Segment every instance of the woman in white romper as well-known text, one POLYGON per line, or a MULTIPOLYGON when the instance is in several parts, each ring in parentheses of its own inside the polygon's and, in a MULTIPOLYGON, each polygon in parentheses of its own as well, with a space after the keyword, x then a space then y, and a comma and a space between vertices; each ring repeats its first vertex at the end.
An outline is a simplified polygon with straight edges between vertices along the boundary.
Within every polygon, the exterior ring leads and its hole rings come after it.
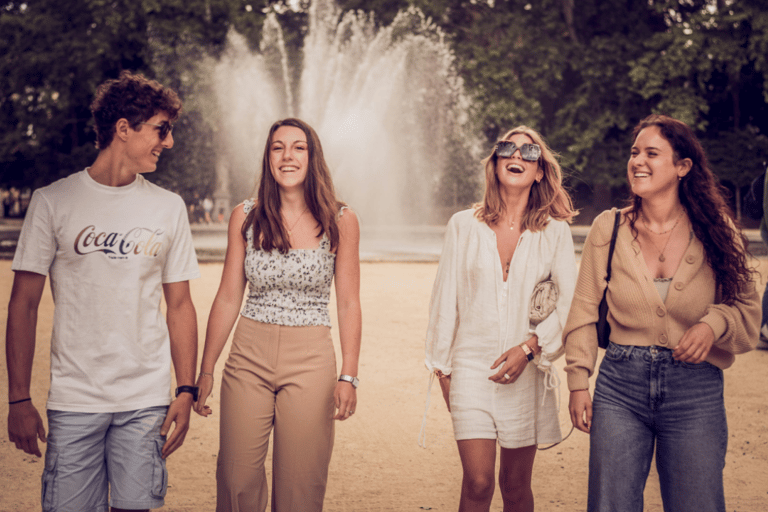
POLYGON ((451 415, 463 469, 460 511, 488 511, 494 494, 496 442, 501 446, 499 483, 505 511, 533 511, 531 476, 537 444, 561 441, 557 410, 557 372, 550 362, 562 353, 561 332, 566 320, 575 285, 576 265, 569 223, 576 213, 563 186, 560 166, 540 135, 523 125, 508 132, 484 161, 486 188, 483 202, 454 215, 449 223, 432 296, 426 346, 426 367, 438 378, 451 415), (559 290, 555 310, 536 326, 529 322, 531 296, 537 284, 550 277, 559 290))
POLYGON ((265 467, 269 437, 273 433, 272 512, 313 512, 322 510, 334 437, 333 419, 344 420, 354 415, 361 332, 361 311, 359 295, 359 228, 356 215, 337 200, 318 136, 310 126, 297 119, 287 119, 273 123, 266 143, 257 200, 248 200, 235 208, 230 219, 228 245, 221 282, 210 313, 199 379, 200 397, 194 409, 205 417, 212 411, 205 403, 213 388, 214 368, 237 319, 237 326, 222 377, 219 454, 217 464, 217 512, 265 511, 269 495, 265 467), (332 281, 335 285, 342 361, 341 372, 337 375, 328 306, 332 281), (243 299, 246 283, 250 286, 244 306, 243 299))

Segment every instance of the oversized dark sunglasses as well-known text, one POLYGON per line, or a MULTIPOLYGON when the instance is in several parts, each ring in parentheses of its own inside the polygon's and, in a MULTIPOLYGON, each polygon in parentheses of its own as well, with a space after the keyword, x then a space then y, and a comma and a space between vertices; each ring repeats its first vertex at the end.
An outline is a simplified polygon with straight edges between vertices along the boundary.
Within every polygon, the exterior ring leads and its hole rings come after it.
POLYGON ((497 157, 510 158, 519 149, 523 160, 532 162, 538 160, 541 155, 541 147, 537 144, 526 143, 518 147, 513 141, 500 141, 496 143, 495 150, 497 157))
POLYGON ((160 124, 156 124, 147 122, 143 122, 139 124, 144 124, 152 126, 159 128, 159 136, 161 141, 165 140, 166 137, 171 133, 173 129, 173 125, 168 121, 164 121, 160 124))

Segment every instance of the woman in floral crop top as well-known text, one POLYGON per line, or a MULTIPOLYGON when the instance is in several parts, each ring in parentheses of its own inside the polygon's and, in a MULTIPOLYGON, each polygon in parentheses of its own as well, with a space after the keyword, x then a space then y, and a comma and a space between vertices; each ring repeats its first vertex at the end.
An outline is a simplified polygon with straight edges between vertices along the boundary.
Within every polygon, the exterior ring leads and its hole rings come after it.
POLYGON ((272 508, 278 511, 318 511, 322 509, 334 436, 333 420, 347 420, 355 413, 358 363, 361 337, 361 310, 359 296, 359 228, 356 215, 337 200, 318 136, 310 126, 296 118, 276 122, 270 130, 264 153, 257 199, 246 201, 234 209, 229 224, 228 245, 221 283, 211 310, 199 379, 200 397, 195 410, 205 417, 212 411, 205 403, 213 387, 215 365, 238 318, 231 349, 221 380, 220 448, 217 465, 217 511, 265 511, 269 491, 264 466, 270 434, 274 431, 272 508), (331 282, 335 281, 342 360, 341 375, 337 374, 328 307, 331 282), (244 306, 242 298, 248 283, 249 291, 244 306))

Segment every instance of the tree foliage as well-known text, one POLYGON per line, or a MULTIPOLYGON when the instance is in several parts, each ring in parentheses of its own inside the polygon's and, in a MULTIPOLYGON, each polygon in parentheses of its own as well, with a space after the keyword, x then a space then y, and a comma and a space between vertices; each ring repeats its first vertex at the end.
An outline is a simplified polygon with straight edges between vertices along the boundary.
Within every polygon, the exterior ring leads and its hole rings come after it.
MULTIPOLYGON (((372 11, 377 24, 388 25, 400 10, 414 5, 435 21, 448 37, 462 76, 475 101, 474 111, 489 146, 505 130, 522 123, 541 131, 560 156, 574 188, 610 189, 623 187, 633 125, 649 113, 668 113, 692 125, 708 149, 716 174, 737 193, 768 162, 768 11, 763 0, 542 0, 536 2, 513 0, 338 0, 343 9, 372 11)), ((238 0, 37 0, 29 3, 10 1, 0 5, 0 154, 1 184, 43 185, 90 163, 96 154, 88 107, 96 85, 126 69, 142 72, 179 90, 187 112, 179 123, 177 149, 164 158, 154 179, 189 196, 194 189, 209 194, 213 189, 217 130, 203 114, 211 97, 210 86, 194 67, 206 57, 215 57, 223 50, 229 29, 242 33, 252 48, 258 48, 265 13, 269 8, 279 13, 289 54, 299 60, 307 23, 308 0, 274 2, 238 0)), ((456 196, 463 186, 452 187, 443 182, 440 194, 456 196)))

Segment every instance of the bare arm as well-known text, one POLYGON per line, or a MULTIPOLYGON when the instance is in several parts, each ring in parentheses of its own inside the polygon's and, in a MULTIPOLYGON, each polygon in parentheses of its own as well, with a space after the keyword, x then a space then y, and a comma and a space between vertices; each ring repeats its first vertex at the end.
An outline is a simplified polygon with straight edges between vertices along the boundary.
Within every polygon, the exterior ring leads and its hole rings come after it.
POLYGON ((198 385, 200 389, 200 395, 194 409, 197 413, 207 417, 212 411, 205 403, 213 388, 213 374, 216 363, 225 345, 231 331, 236 321, 241 307, 246 284, 246 278, 244 270, 245 242, 241 234, 241 229, 246 216, 242 206, 238 206, 233 211, 229 222, 227 251, 220 285, 210 312, 206 332, 205 343, 201 366, 201 374, 198 378, 198 385))
MULTIPOLYGON (((9 385, 9 403, 30 398, 31 377, 36 341, 36 330, 38 309, 47 276, 31 272, 19 271, 15 273, 8 311, 8 318, 6 334, 6 357, 9 385)), ((40 414, 29 400, 15 404, 9 405, 8 426, 9 440, 26 453, 41 456, 37 440, 46 442, 46 434, 40 414)))
MULTIPOLYGON (((336 256, 335 271, 335 283, 340 341, 342 356, 341 374, 357 377, 361 341, 362 317, 360 301, 359 226, 356 215, 348 208, 339 220, 340 238, 336 256)), ((356 405, 356 391, 350 382, 337 382, 334 397, 338 411, 334 418, 344 420, 354 413, 356 405)))
MULTIPOLYGON (((191 386, 194 382, 197 357, 197 346, 198 340, 196 312, 191 297, 188 281, 163 284, 164 295, 167 305, 167 321, 170 338, 171 355, 173 362, 178 386, 191 386)), ((171 423, 175 423, 175 427, 168 437, 162 449, 162 454, 164 458, 168 456, 181 446, 189 427, 189 419, 193 398, 190 393, 182 393, 171 403, 164 423, 161 429, 161 435, 166 435, 170 432, 171 423)))

